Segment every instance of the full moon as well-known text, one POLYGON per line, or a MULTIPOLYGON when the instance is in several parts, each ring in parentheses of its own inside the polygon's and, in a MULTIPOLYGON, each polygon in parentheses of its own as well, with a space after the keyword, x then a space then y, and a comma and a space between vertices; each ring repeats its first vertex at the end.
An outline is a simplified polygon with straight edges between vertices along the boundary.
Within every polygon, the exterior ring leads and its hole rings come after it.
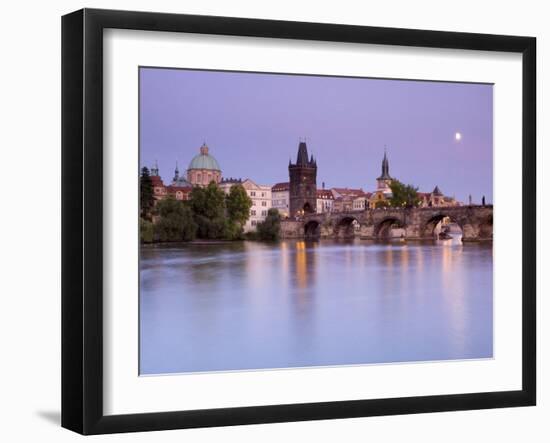
POLYGON ((462 137, 462 134, 460 132, 456 132, 455 135, 455 139, 456 141, 460 141, 462 137))

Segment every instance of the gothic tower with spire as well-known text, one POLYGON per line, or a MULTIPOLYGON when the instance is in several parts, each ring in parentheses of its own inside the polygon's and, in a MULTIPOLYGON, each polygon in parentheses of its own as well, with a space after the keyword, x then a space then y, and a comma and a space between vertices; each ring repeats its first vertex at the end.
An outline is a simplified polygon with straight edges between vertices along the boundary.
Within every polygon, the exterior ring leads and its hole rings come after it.
POLYGON ((296 162, 294 165, 289 159, 289 215, 293 217, 302 213, 311 213, 316 211, 317 186, 316 188, 317 164, 312 154, 309 158, 305 141, 301 141, 299 144, 296 162))
POLYGON ((382 167, 381 176, 377 178, 377 189, 385 193, 387 192, 391 192, 390 186, 393 179, 389 173, 389 162, 387 156, 386 150, 384 150, 384 156, 382 162, 382 167))

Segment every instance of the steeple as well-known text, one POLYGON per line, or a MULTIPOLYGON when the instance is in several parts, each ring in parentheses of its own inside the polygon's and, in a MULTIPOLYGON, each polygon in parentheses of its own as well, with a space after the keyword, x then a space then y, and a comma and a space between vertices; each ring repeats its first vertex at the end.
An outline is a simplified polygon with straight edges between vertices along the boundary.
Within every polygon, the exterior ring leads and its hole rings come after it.
POLYGON ((316 167, 316 161, 313 155, 308 155, 307 145, 305 141, 300 140, 299 143, 297 155, 295 164, 292 164, 292 162, 289 158, 289 167, 312 167, 310 168, 316 167))
POLYGON ((174 182, 178 180, 179 176, 179 173, 178 164, 176 160, 176 165, 174 174, 174 178, 173 180, 174 182))
POLYGON ((384 148, 384 156, 382 162, 382 173, 378 180, 390 180, 392 179, 389 173, 389 159, 388 161, 387 155, 386 148, 384 148))
POLYGON ((155 164, 151 169, 151 176, 159 176, 159 172, 158 163, 155 159, 155 164))
POLYGON ((306 142, 300 141, 297 156, 296 165, 305 166, 308 164, 308 154, 306 142))

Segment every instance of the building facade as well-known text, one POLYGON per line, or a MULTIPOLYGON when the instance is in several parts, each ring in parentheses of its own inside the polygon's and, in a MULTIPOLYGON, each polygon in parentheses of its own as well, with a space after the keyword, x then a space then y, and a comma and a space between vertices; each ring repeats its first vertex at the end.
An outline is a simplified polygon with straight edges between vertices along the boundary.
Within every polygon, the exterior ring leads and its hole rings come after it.
POLYGON ((445 196, 437 185, 431 193, 423 193, 419 192, 418 194, 420 198, 420 207, 450 207, 461 206, 461 203, 457 201, 454 197, 445 196))
POLYGON ((170 185, 165 185, 159 173, 158 165, 156 165, 151 170, 151 178, 153 190, 153 195, 156 202, 169 196, 171 196, 178 200, 187 200, 192 189, 192 185, 185 180, 178 179, 177 166, 176 167, 176 173, 174 179, 170 185))
POLYGON ((252 206, 250 210, 250 216, 244 227, 245 232, 255 231, 258 223, 264 221, 271 206, 272 201, 271 186, 265 185, 259 185, 249 179, 245 179, 242 184, 251 200, 252 200, 252 206))
POLYGON ((332 188, 331 191, 334 197, 333 211, 338 212, 360 211, 368 208, 370 193, 366 193, 363 189, 343 188, 332 188))
POLYGON ((278 210, 281 217, 286 219, 289 215, 289 182, 282 182, 276 184, 271 188, 272 202, 272 207, 278 210))
POLYGON ((331 190, 322 189, 317 191, 317 198, 316 213, 322 213, 333 212, 334 196, 331 190))
POLYGON ((317 173, 317 164, 312 155, 309 159, 308 155, 307 146, 305 142, 300 142, 299 144, 296 162, 294 165, 290 160, 288 165, 289 175, 289 216, 292 217, 298 216, 304 213, 311 213, 315 212, 317 205, 317 187, 316 183, 317 173))
POLYGON ((220 188, 227 194, 229 194, 231 187, 235 185, 239 185, 243 186, 252 202, 249 219, 248 219, 243 227, 244 232, 248 232, 255 231, 258 223, 264 221, 267 216, 268 211, 272 206, 272 187, 267 185, 259 185, 250 179, 235 179, 232 178, 223 180, 219 184, 220 188))

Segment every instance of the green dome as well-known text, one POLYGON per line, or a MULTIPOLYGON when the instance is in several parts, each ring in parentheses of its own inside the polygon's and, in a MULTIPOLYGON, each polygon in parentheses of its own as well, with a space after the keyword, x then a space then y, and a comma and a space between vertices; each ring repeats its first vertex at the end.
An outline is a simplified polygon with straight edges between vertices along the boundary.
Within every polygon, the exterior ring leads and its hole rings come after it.
POLYGON ((209 170, 222 171, 216 159, 208 153, 208 148, 204 143, 200 150, 200 154, 196 155, 191 161, 189 165, 188 169, 202 169, 209 170))

